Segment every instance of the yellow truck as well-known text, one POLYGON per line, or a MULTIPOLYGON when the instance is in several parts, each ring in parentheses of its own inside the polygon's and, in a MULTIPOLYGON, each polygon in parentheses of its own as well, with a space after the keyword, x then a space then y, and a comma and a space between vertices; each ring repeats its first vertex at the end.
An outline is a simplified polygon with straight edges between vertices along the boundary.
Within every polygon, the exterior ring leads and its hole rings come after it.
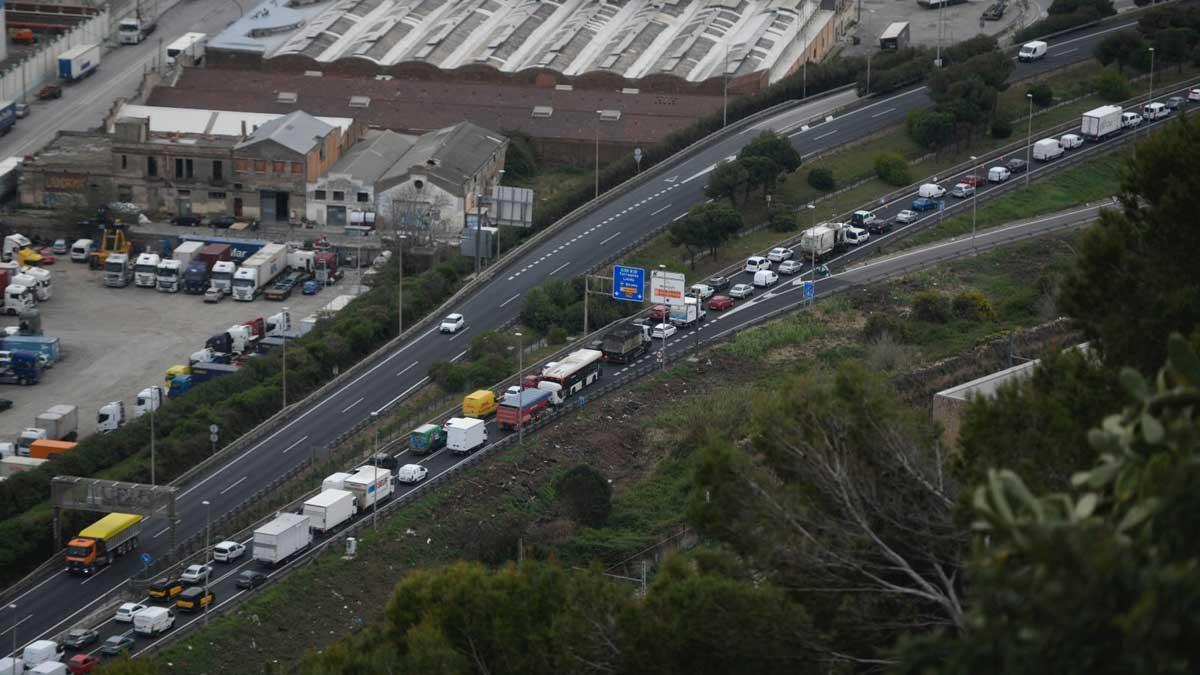
POLYGON ((140 515, 117 513, 110 513, 83 530, 67 544, 65 558, 67 570, 72 573, 83 574, 90 574, 112 563, 116 557, 138 548, 138 539, 142 529, 144 517, 140 515))
POLYGON ((497 408, 496 396, 494 392, 487 390, 478 390, 466 396, 463 401, 462 408, 462 413, 464 417, 485 418, 496 412, 497 408))

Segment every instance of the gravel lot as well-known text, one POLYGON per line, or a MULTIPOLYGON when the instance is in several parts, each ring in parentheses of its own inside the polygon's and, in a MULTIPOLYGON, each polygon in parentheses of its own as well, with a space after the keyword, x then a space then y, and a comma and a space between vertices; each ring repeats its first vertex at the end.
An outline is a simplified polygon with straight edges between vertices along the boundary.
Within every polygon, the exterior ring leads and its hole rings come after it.
MULTIPOLYGON (((922 8, 914 0, 862 0, 862 18, 854 33, 862 40, 858 46, 847 45, 845 54, 864 54, 868 51, 878 51, 878 36, 893 22, 906 21, 910 23, 911 45, 934 47, 938 44, 938 10, 922 8)), ((1018 28, 1038 19, 1042 12, 1038 4, 1032 0, 1026 4, 1020 0, 1010 0, 1004 17, 998 21, 981 21, 981 14, 995 0, 973 0, 943 9, 943 46, 947 46, 979 34, 997 35, 1013 27, 1018 28)), ((1048 7, 1051 0, 1044 0, 1044 4, 1048 7)))
MULTIPOLYGON (((260 298, 252 303, 238 302, 229 298, 218 304, 204 304, 201 296, 163 293, 140 287, 110 288, 102 286, 101 273, 60 258, 60 262, 49 268, 54 273, 52 298, 40 306, 44 335, 60 337, 63 360, 47 371, 40 384, 33 386, 4 385, 0 390, 0 396, 14 401, 13 408, 0 414, 0 440, 14 441, 22 428, 32 425, 37 414, 60 402, 79 406, 80 436, 93 434, 98 407, 110 401, 125 400, 127 412, 131 414, 134 399, 141 388, 162 383, 166 368, 185 362, 191 353, 202 348, 206 339, 230 326, 254 318, 278 313, 284 304, 291 310, 294 323, 308 316, 340 294, 352 292, 352 270, 341 284, 309 297, 296 292, 286 303, 272 302, 260 298)), ((17 317, 3 317, 3 325, 16 325, 17 317)))

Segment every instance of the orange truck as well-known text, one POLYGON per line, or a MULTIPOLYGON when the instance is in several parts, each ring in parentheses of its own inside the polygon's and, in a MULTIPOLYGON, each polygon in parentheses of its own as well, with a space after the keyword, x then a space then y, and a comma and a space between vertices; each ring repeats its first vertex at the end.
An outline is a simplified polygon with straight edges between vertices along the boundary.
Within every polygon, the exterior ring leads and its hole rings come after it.
POLYGON ((110 513, 80 532, 78 536, 70 540, 66 547, 65 561, 68 572, 79 574, 90 574, 114 562, 115 558, 137 548, 144 519, 141 515, 118 513, 110 513))
POLYGON ((78 442, 72 442, 44 439, 40 439, 31 444, 29 450, 29 457, 37 459, 48 459, 52 456, 65 453, 70 451, 77 447, 78 442))

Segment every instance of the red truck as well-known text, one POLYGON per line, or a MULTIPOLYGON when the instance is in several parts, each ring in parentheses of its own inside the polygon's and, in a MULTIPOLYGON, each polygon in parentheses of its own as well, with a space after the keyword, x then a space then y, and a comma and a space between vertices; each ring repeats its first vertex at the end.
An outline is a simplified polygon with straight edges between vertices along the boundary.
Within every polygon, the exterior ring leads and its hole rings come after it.
POLYGON ((548 390, 533 388, 523 388, 520 393, 506 393, 496 411, 496 420, 501 429, 516 429, 519 421, 521 425, 528 424, 542 414, 551 406, 554 392, 548 390))

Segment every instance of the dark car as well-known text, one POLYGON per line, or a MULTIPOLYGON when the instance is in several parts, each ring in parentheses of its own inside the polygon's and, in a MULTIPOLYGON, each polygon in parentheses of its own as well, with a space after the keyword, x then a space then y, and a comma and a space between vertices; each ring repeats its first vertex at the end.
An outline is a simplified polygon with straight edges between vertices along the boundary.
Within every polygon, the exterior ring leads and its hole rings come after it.
POLYGON ((10 409, 13 405, 13 401, 6 399, 0 398, 0 411, 6 410, 10 409))
POLYGON ((171 601, 184 590, 185 584, 178 578, 165 577, 156 580, 149 585, 147 591, 147 595, 151 600, 160 601, 171 601))
POLYGON ((48 100, 61 98, 62 94, 62 90, 61 86, 53 84, 48 84, 40 89, 35 96, 40 100, 48 100))
POLYGON ((219 229, 227 229, 240 220, 236 216, 226 215, 224 216, 219 216, 211 218, 208 224, 212 227, 219 229))
POLYGON ((171 224, 190 227, 196 227, 201 225, 203 221, 203 216, 196 214, 181 214, 171 219, 171 224))
POLYGON ((235 584, 238 588, 247 589, 251 589, 256 588, 267 581, 267 576, 260 572, 253 570, 243 570, 236 578, 235 584))
POLYGON ((880 235, 888 233, 893 229, 895 222, 893 218, 878 218, 867 226, 868 232, 873 235, 880 235))
POLYGON ((959 182, 963 183, 972 187, 978 188, 987 184, 987 180, 985 176, 981 176, 976 174, 963 175, 959 182))
POLYGON ((197 612, 201 611, 206 607, 214 603, 215 599, 215 594, 201 586, 191 586, 184 590, 178 597, 176 601, 176 606, 178 610, 188 612, 197 612))
POLYGON ((714 292, 719 292, 730 287, 731 283, 727 277, 715 275, 708 278, 704 283, 714 289, 714 292))
POLYGON ((1027 168, 1027 163, 1023 160, 1014 158, 1009 160, 1004 166, 1009 170, 1011 174, 1017 174, 1025 172, 1027 168))
POLYGON ((938 201, 930 198, 920 197, 912 202, 911 206, 912 210, 919 212, 930 210, 938 209, 938 201))
POLYGON ((134 639, 127 635, 115 635, 107 638, 100 647, 100 652, 109 656, 117 656, 130 652, 134 645, 134 639))
POLYGON ((67 648, 79 650, 84 648, 98 640, 98 634, 95 630, 84 628, 75 628, 68 631, 64 637, 63 643, 67 648))

